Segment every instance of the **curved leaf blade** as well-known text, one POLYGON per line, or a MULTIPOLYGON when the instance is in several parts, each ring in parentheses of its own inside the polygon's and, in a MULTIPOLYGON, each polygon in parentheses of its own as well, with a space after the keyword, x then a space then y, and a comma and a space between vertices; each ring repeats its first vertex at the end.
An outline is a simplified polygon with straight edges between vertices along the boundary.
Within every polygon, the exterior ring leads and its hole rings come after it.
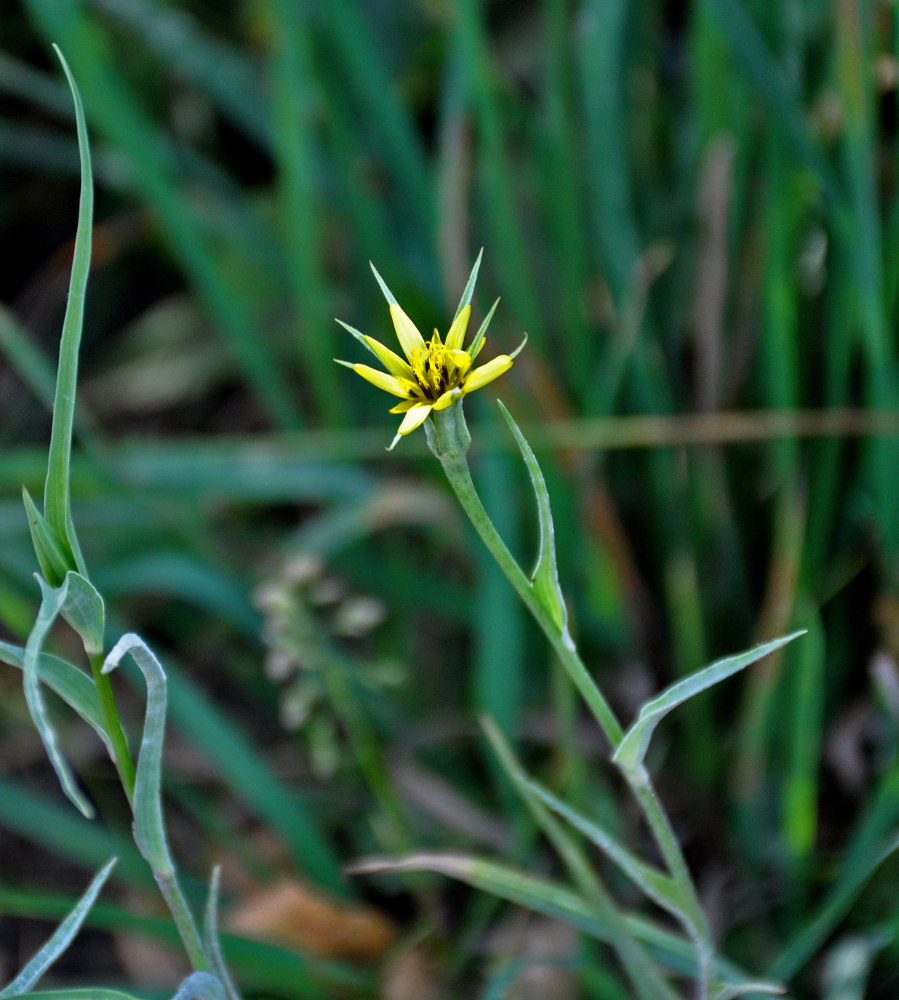
POLYGON ((784 646, 806 632, 800 630, 783 637, 758 645, 745 652, 721 659, 666 688, 663 692, 643 705, 635 722, 625 734, 612 759, 624 772, 633 773, 641 769, 653 733, 656 727, 668 713, 691 698, 784 646))
POLYGON ((106 657, 102 670, 105 675, 115 669, 126 654, 130 654, 144 676, 147 687, 147 704, 140 750, 137 763, 134 802, 134 839, 139 849, 157 877, 172 877, 174 870, 165 832, 161 798, 162 770, 162 755, 167 705, 166 678, 162 666, 144 641, 134 633, 126 633, 119 640, 106 657))
POLYGON ((62 66, 74 99, 81 168, 81 184, 78 219, 68 297, 62 332, 44 498, 44 515, 56 534, 68 544, 80 572, 86 577, 87 573, 72 521, 70 503, 70 463, 77 381, 78 358, 83 322, 85 297, 91 258, 93 203, 92 171, 85 115, 79 91, 67 62, 58 47, 53 45, 62 66))
POLYGON ((545 805, 586 837, 596 846, 655 903, 679 918, 684 918, 684 904, 674 879, 662 871, 645 862, 621 844, 598 824, 579 813, 533 779, 527 779, 527 786, 545 805))
POLYGON ((241 1000, 240 994, 232 978, 225 962, 218 930, 218 903, 221 866, 217 865, 213 868, 204 916, 203 929, 204 945, 212 967, 226 995, 227 1000, 241 1000))
MULTIPOLYGON (((38 657, 37 666, 39 679, 54 691, 86 722, 96 731, 111 754, 112 747, 105 729, 95 684, 92 678, 70 662, 52 654, 41 652, 38 657)), ((0 640, 0 661, 24 670, 25 649, 0 640)))
POLYGON ((537 502, 539 523, 539 544, 537 560, 531 575, 531 582, 535 593, 552 618, 562 635, 568 637, 567 610, 559 582, 555 548, 554 528, 546 483, 534 453, 518 426, 505 406, 498 400, 498 405, 517 443, 528 470, 537 502))
POLYGON ((98 872, 80 899, 43 946, 12 981, 0 993, 2 1000, 21 994, 30 993, 33 986, 50 966, 67 948, 77 933, 116 863, 117 859, 113 858, 98 872))
POLYGON ((41 691, 38 662, 44 642, 56 618, 60 616, 67 599, 70 575, 59 588, 52 588, 41 578, 37 577, 42 593, 42 601, 33 627, 26 642, 23 663, 24 692, 31 717, 36 727, 65 794, 86 818, 93 818, 94 809, 79 788, 75 777, 61 750, 55 729, 49 718, 41 691))

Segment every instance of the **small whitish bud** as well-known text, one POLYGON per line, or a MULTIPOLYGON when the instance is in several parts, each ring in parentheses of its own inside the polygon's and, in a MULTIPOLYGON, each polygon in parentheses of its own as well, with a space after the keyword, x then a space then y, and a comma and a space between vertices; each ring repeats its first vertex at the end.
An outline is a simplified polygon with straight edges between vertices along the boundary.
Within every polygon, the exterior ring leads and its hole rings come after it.
POLYGON ((284 609, 288 602, 284 589, 280 582, 273 580, 268 580, 257 586, 253 594, 253 604, 265 614, 284 609))
POLYGON ((287 650, 278 648, 269 652, 265 659, 264 666, 265 675, 274 681, 283 681, 289 678, 298 668, 295 656, 287 650))
POLYGON ((279 714, 282 726, 289 731, 295 731, 301 728, 309 718, 315 703, 317 694, 310 686, 297 684, 288 691, 282 701, 279 714))
POLYGON ((384 620, 385 614, 383 603, 372 597, 360 596, 349 598, 340 605, 334 619, 333 628, 334 634, 350 638, 359 638, 365 635, 384 620))
POLYGON ((324 568, 323 562, 319 556, 309 553, 300 553, 291 557, 285 565, 282 574, 285 581, 294 586, 303 586, 320 577, 324 568))

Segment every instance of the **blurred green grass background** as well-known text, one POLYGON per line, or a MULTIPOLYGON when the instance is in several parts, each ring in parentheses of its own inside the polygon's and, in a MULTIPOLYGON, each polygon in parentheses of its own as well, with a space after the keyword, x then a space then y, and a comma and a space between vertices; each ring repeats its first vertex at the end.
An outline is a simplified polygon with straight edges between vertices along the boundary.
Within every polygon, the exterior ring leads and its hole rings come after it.
MULTIPOLYGON (((409 789, 412 761, 444 795, 452 790, 508 831, 523 857, 540 858, 506 790, 487 766, 474 717, 494 714, 574 798, 597 808, 613 794, 577 738, 571 699, 506 585, 456 517, 419 434, 386 453, 394 428, 381 395, 331 362, 360 356, 333 316, 389 341, 389 317, 367 264, 372 259, 419 327, 445 329, 478 248, 485 247, 477 305, 502 295, 489 347, 508 352, 527 330, 529 347, 496 389, 540 452, 555 506, 562 576, 587 660, 626 718, 644 694, 722 654, 801 626, 808 637, 684 713, 657 762, 662 785, 727 950, 752 968, 795 976, 795 997, 820 996, 820 950, 837 928, 868 940, 870 961, 899 922, 889 865, 866 889, 867 859, 899 823, 899 689, 897 312, 899 219, 896 7, 851 0, 702 0, 698 2, 246 2, 227 5, 156 0, 14 0, 0 14, 0 441, 0 626, 11 641, 28 633, 37 597, 20 487, 41 488, 55 357, 76 215, 78 156, 68 94, 48 47, 58 42, 79 81, 92 131, 98 200, 74 472, 75 518, 98 585, 122 622, 147 634, 172 669, 176 731, 205 762, 173 769, 171 792, 214 851, 234 853, 261 879, 276 867, 246 834, 258 822, 278 834, 298 869, 319 885, 358 895, 339 864, 376 846, 483 846, 485 833, 428 813, 409 789), (251 594, 312 553, 347 590, 383 601, 385 623, 349 645, 320 614, 303 660, 340 663, 296 711, 308 722, 297 741, 277 727, 283 691, 260 667, 274 643, 251 594), (360 681, 360 660, 396 662, 395 680, 360 681)), ((504 536, 529 559, 535 527, 523 473, 488 399, 469 401, 478 482, 504 536)), ((86 864, 106 858, 105 835, 85 826, 59 840, 59 796, 24 791, 34 760, 20 749, 0 779, 0 823, 9 835, 86 864)), ((494 915, 458 899, 442 961, 463 983, 476 958, 462 949, 494 915)), ((31 747, 14 675, 3 679, 5 746, 31 747)), ((880 957, 868 996, 894 997, 899 955, 891 942, 880 957)), ((429 881, 417 896, 386 885, 384 905, 407 912, 447 890, 429 881)), ((375 987, 339 967, 340 990, 362 997, 375 987)), ((336 995, 314 977, 285 995, 336 995)), ((21 889, 15 868, 0 862, 0 877, 21 889)), ((105 781, 98 766, 90 792, 102 800, 105 781)), ((583 995, 607 995, 583 973, 583 995)))

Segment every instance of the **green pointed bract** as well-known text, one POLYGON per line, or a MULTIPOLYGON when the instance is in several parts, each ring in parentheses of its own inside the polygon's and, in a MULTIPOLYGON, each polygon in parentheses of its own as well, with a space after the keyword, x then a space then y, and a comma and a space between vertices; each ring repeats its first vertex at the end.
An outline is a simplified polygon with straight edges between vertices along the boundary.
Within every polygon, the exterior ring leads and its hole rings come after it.
POLYGON ((486 316, 467 350, 473 359, 480 350, 488 327, 499 303, 500 299, 497 298, 486 316))
POLYGON ((47 941, 21 971, 0 993, 0 998, 19 996, 34 992, 34 987, 54 961, 68 948, 93 906, 101 890, 117 861, 114 857, 96 874, 88 888, 47 941))
POLYGON ((23 499, 35 554, 42 573, 46 581, 53 587, 60 587, 68 571, 77 569, 74 557, 66 542, 59 536, 40 512, 27 490, 23 487, 23 499))
POLYGON ((531 577, 531 583, 537 596, 563 636, 568 636, 567 619, 567 610, 559 583, 555 551, 554 528, 546 484, 535 455, 515 422, 503 404, 498 401, 501 411, 515 438, 528 469, 538 506, 539 538, 538 556, 531 577))
POLYGON ((481 248, 474 264, 461 298, 454 317, 454 322, 465 307, 471 304, 479 270, 483 255, 483 248, 481 248))
POLYGON ((370 262, 371 269, 389 305, 400 305, 375 267, 373 263, 370 262))

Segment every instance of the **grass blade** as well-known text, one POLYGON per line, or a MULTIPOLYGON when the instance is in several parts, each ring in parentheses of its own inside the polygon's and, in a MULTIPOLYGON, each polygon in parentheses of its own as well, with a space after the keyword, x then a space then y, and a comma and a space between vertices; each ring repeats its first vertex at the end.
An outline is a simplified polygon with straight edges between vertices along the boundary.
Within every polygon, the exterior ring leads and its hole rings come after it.
POLYGON ((78 932, 118 859, 112 858, 95 876, 85 892, 70 912, 39 951, 13 980, 0 993, 0 997, 4 1000, 18 994, 31 993, 33 986, 56 959, 64 952, 78 932))
POLYGON ((70 87, 75 106, 81 173, 78 220, 66 311, 61 339, 44 497, 44 515, 53 530, 70 548, 79 572, 86 577, 87 572, 71 518, 69 474, 76 394, 79 350, 82 332, 87 282, 90 268, 93 218, 93 184, 89 145, 83 106, 78 89, 68 64, 58 47, 54 45, 54 49, 61 63, 70 87))
POLYGON ((533 451, 512 417, 501 401, 497 401, 501 412, 515 439, 527 467, 538 508, 539 532, 538 555, 531 577, 531 583, 538 598, 552 618, 561 634, 570 643, 567 621, 567 610, 559 581, 555 545, 555 535, 548 493, 543 475, 533 451))
POLYGON ((134 815, 133 831, 135 843, 150 867, 175 921, 185 949, 196 972, 205 972, 209 963, 193 917, 184 898, 169 849, 162 808, 162 755, 165 727, 167 700, 166 676, 158 660, 143 640, 133 632, 121 637, 106 657, 101 671, 105 675, 115 669, 126 654, 130 655, 144 675, 147 688, 147 705, 134 787, 133 807, 134 815))
POLYGON ((102 669, 105 675, 115 669, 126 654, 130 654, 143 673, 147 686, 147 704, 143 732, 138 760, 134 799, 134 832, 135 842, 155 873, 170 875, 174 872, 174 866, 169 853, 163 818, 161 799, 162 771, 162 750, 164 737, 167 699, 165 674, 159 662, 140 637, 129 632, 121 638, 107 655, 102 669))
MULTIPOLYGON (((42 651, 38 656, 37 667, 39 679, 53 690, 93 728, 111 751, 111 746, 105 730, 96 687, 91 677, 68 661, 42 651)), ((24 670, 25 652, 24 648, 0 641, 0 661, 24 670)))
POLYGON ((34 625, 26 643, 23 666, 24 688, 29 711, 65 794, 87 819, 94 815, 93 807, 81 791, 74 775, 60 748, 55 728, 49 718, 40 688, 38 662, 44 642, 56 618, 62 614, 67 598, 69 576, 59 588, 52 588, 39 578, 42 594, 42 600, 34 625))
POLYGON ((643 705, 636 720, 628 730, 613 756, 613 760, 625 771, 630 773, 639 771, 642 767, 652 734, 660 721, 672 710, 686 701, 785 645, 804 633, 800 630, 789 635, 757 646, 743 653, 722 659, 670 686, 657 696, 643 705))

